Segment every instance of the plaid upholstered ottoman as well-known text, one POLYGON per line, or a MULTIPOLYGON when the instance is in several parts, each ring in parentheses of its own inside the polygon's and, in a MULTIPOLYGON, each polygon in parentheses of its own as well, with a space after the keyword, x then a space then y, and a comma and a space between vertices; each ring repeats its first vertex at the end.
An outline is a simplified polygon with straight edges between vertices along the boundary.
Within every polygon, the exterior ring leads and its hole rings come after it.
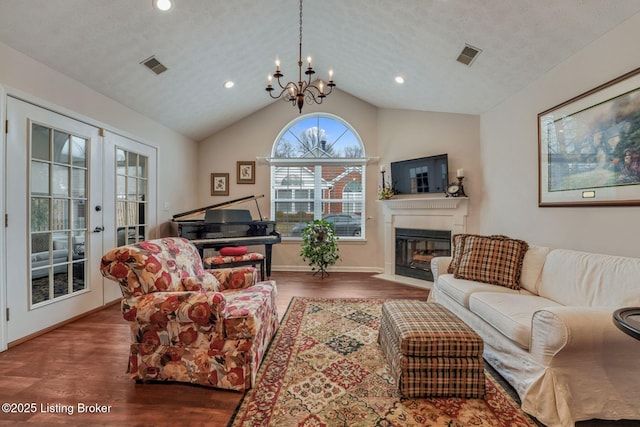
POLYGON ((398 300, 383 302, 379 338, 380 344, 402 397, 455 397, 480 398, 484 396, 485 390, 484 361, 482 357, 483 341, 473 330, 447 309, 439 304, 410 300, 398 300))

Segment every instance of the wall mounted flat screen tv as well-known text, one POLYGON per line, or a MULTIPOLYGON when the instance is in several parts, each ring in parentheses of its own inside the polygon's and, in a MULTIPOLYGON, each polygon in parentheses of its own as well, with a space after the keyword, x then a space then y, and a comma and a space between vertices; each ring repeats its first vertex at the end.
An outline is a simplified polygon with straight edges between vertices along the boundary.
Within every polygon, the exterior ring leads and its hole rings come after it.
POLYGON ((397 194, 443 193, 448 185, 448 154, 442 154, 440 155, 432 156, 396 162, 391 162, 391 183, 397 194))

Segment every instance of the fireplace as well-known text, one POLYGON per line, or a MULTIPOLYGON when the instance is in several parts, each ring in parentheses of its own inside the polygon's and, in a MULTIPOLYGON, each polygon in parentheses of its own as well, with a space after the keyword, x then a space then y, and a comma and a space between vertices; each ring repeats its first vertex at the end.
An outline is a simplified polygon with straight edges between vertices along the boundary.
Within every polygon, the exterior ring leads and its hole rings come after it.
POLYGON ((401 228, 395 228, 395 274, 402 276, 415 278, 423 280, 433 281, 433 277, 430 266, 432 257, 441 256, 451 256, 451 232, 447 230, 432 230, 401 228))
MULTIPOLYGON (((452 235, 466 232, 466 222, 469 198, 465 197, 413 197, 397 196, 389 200, 381 201, 384 217, 384 271, 375 277, 396 282, 429 289, 432 285, 432 280, 405 276, 398 274, 396 266, 396 229, 433 230, 444 230, 452 235)), ((423 262, 427 261, 417 260, 423 262)))

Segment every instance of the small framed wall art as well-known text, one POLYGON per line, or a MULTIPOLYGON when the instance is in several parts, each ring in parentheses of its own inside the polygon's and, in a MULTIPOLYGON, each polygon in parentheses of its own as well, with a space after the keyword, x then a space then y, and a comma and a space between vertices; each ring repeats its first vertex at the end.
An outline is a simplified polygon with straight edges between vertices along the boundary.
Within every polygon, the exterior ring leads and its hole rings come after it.
POLYGON ((237 184, 255 184, 255 161, 237 161, 237 184))
POLYGON ((229 173, 211 173, 211 196, 229 196, 229 173))

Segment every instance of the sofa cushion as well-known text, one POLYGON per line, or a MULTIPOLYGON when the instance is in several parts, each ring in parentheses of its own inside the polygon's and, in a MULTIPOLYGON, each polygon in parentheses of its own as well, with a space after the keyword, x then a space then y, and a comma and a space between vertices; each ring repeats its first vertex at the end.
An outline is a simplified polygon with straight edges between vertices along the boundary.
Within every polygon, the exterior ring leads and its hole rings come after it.
POLYGON ((538 294, 540 281, 545 260, 548 254, 551 250, 551 248, 538 246, 529 246, 529 247, 524 257, 520 281, 520 286, 525 289, 534 294, 538 294))
POLYGON ((223 256, 241 256, 247 254, 247 250, 248 251, 246 246, 239 246, 235 247, 224 247, 219 250, 220 255, 223 256))
POLYGON ((469 309, 469 299, 471 295, 477 292, 494 292, 531 295, 527 290, 516 290, 504 287, 495 286, 495 285, 455 278, 452 274, 440 275, 434 286, 439 290, 464 307, 469 309))
POLYGON ((513 239, 503 236, 489 236, 467 235, 463 241, 462 253, 458 267, 454 274, 456 278, 472 280, 508 287, 514 289, 520 289, 520 278, 523 260, 529 245, 521 240, 513 239))
POLYGON ((492 292, 477 292, 470 296, 469 303, 470 310, 523 349, 529 349, 532 319, 535 312, 541 309, 561 305, 551 300, 533 295, 492 292))
POLYGON ((629 306, 640 306, 639 280, 640 276, 640 258, 633 258, 589 253, 563 249, 554 249, 548 255, 545 262, 539 287, 539 295, 553 300, 565 305, 619 308, 629 306))
POLYGON ((446 272, 451 273, 455 273, 459 264, 462 253, 462 249, 464 238, 469 234, 457 234, 452 237, 452 246, 451 261, 446 272))

